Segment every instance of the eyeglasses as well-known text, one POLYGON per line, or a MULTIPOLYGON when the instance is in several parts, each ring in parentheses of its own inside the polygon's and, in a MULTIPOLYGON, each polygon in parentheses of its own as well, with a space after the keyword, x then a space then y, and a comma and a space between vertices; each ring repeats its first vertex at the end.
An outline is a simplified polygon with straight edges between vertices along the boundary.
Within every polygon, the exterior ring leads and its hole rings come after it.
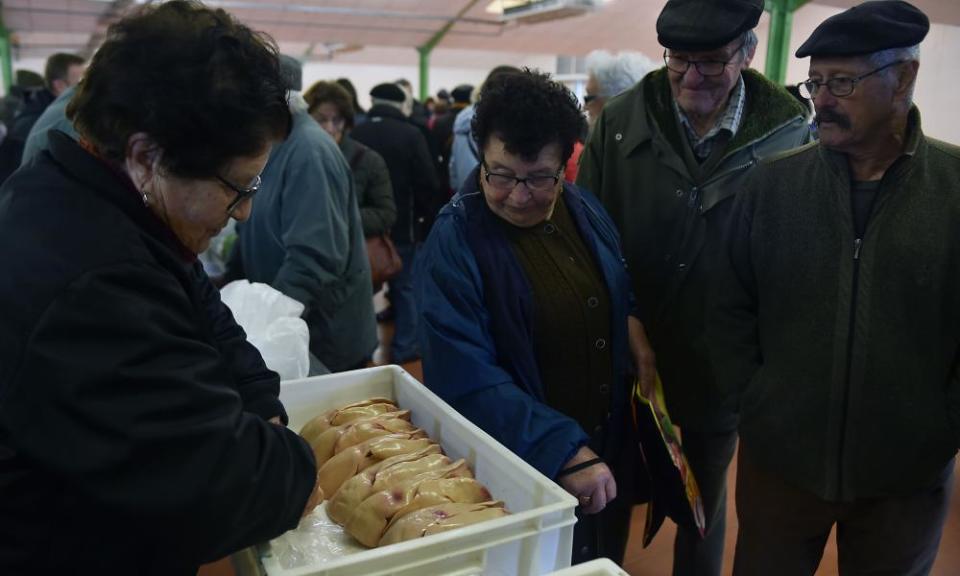
POLYGON ((246 188, 240 188, 222 177, 218 175, 217 178, 222 184, 237 194, 237 197, 227 206, 227 213, 232 216, 234 211, 239 204, 248 199, 253 197, 259 190, 261 183, 261 176, 257 175, 252 184, 246 188))
POLYGON ((826 86, 830 94, 839 98, 850 96, 854 91, 858 83, 864 79, 881 71, 896 65, 906 62, 902 60, 892 62, 856 77, 836 77, 826 81, 821 81, 810 79, 804 81, 798 84, 798 89, 802 97, 810 100, 814 99, 822 86, 826 86))
POLYGON ((483 165, 484 171, 484 178, 488 184, 497 189, 505 191, 514 189, 519 184, 525 184, 529 190, 537 192, 543 192, 549 190, 559 182, 563 166, 558 169, 555 175, 550 176, 540 175, 528 176, 524 179, 509 175, 490 172, 484 161, 483 165))
POLYGON ((693 64, 700 76, 709 77, 722 75, 726 66, 735 60, 741 51, 743 44, 741 43, 728 60, 724 61, 710 60, 691 60, 677 56, 671 55, 665 50, 663 56, 666 67, 670 70, 679 74, 685 74, 693 64))
POLYGON ((595 94, 586 94, 583 99, 585 105, 588 105, 599 98, 599 95, 595 94))

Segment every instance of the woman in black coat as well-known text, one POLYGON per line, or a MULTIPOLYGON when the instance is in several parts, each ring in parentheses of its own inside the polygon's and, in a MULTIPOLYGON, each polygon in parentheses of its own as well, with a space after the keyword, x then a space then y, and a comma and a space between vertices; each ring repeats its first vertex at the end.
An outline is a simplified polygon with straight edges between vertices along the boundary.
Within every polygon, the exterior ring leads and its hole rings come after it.
POLYGON ((51 131, 49 147, 34 164, 17 172, 0 191, 0 406, 0 574, 193 574, 199 565, 291 529, 316 500, 314 459, 307 443, 283 426, 287 416, 278 399, 279 381, 248 342, 195 258, 230 218, 245 220, 272 145, 284 138, 291 123, 274 45, 223 13, 191 2, 174 1, 150 7, 113 25, 67 110, 82 140, 51 131))
POLYGON ((337 83, 321 81, 314 84, 304 95, 310 114, 338 144, 353 173, 364 234, 368 238, 389 232, 396 220, 397 212, 388 169, 382 156, 368 147, 352 139, 348 135, 354 124, 354 112, 349 93, 337 83))

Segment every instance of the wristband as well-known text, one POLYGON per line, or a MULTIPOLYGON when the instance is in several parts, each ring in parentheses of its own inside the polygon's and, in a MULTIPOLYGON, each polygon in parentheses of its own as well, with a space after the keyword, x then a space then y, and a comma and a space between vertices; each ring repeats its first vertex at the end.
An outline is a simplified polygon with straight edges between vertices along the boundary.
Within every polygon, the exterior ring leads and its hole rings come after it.
POLYGON ((603 459, 598 457, 569 467, 562 470, 557 474, 556 479, 559 479, 563 477, 574 473, 600 463, 603 463, 603 459))

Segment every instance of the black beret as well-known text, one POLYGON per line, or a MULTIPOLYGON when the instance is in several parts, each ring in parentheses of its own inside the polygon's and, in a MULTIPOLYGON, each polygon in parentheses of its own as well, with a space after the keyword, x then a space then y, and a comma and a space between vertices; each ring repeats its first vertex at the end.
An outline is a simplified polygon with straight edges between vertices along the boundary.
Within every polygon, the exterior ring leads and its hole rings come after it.
POLYGON ((376 99, 402 103, 406 100, 407 96, 405 91, 395 83, 382 83, 375 86, 369 93, 371 97, 376 99))
POLYGON ((809 56, 856 56, 894 48, 910 47, 919 44, 929 31, 929 20, 925 14, 911 4, 898 0, 875 0, 863 3, 831 17, 822 22, 796 52, 796 57, 801 58, 809 56))
POLYGON ((470 102, 471 95, 474 87, 471 85, 463 84, 455 87, 452 92, 452 97, 455 102, 462 103, 466 103, 470 102))
POLYGON ((666 48, 673 50, 694 51, 708 51, 722 47, 757 25, 764 8, 763 0, 669 0, 660 14, 656 24, 659 43, 666 48))

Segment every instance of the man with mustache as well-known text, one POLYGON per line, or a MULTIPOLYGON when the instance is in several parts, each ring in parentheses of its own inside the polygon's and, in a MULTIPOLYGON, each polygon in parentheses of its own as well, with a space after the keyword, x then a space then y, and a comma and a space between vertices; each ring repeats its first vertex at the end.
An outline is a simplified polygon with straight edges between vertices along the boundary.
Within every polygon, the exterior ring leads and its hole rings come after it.
POLYGON ((719 277, 716 314, 711 340, 720 383, 741 397, 737 503, 739 525, 734 575, 813 575, 832 527, 836 525, 841 574, 928 575, 935 559, 947 510, 955 457, 960 441, 960 251, 960 148, 923 135, 919 111, 911 101, 919 66, 919 45, 929 30, 928 17, 906 2, 883 0, 863 3, 824 21, 797 51, 797 57, 810 56, 809 77, 800 88, 815 104, 821 141, 771 160, 755 170, 733 208, 726 267, 719 277))
POLYGON ((732 200, 759 159, 806 143, 810 137, 803 107, 788 93, 749 68, 758 40, 753 31, 763 11, 763 0, 669 0, 655 24, 666 67, 647 74, 640 82, 607 102, 594 126, 581 162, 577 183, 598 195, 618 227, 644 327, 653 348, 648 348, 648 375, 641 374, 641 382, 652 381, 654 351, 671 416, 683 429, 683 446, 703 496, 707 526, 703 540, 695 527, 679 527, 674 550, 674 574, 720 575, 725 528, 726 472, 735 449, 737 420, 734 403, 724 403, 717 392, 706 348, 705 327, 706 296, 712 289, 712 276, 719 260, 721 242, 732 200))

